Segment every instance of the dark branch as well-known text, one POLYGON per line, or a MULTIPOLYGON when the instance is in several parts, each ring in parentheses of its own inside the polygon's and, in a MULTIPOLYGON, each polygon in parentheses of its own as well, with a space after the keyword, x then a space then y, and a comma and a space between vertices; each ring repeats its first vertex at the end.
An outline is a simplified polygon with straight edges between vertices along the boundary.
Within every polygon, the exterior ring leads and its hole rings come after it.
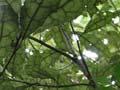
MULTIPOLYGON (((56 52, 62 54, 63 56, 65 56, 70 59, 75 63, 81 68, 83 65, 81 64, 81 60, 78 60, 77 58, 74 57, 71 57, 71 56, 45 43, 46 43, 31 36, 29 36, 29 39, 33 40, 33 41, 40 43, 42 45, 56 52)), ((86 67, 85 66, 83 67, 84 68, 84 70, 86 70, 86 71, 83 71, 85 75, 90 80, 90 83, 91 85, 96 86, 94 85, 95 83, 94 80, 92 79, 92 77, 88 69, 87 65, 86 67), (87 74, 86 74, 86 71, 87 71, 87 74), (87 68, 87 70, 86 69, 87 68), (88 71, 87 70, 88 70, 88 71)), ((82 59, 83 59, 83 56, 82 56, 82 59)))
POLYGON ((76 84, 72 84, 62 85, 54 85, 46 84, 36 83, 32 83, 24 81, 13 79, 3 79, 1 78, 0 80, 4 80, 9 81, 21 83, 28 85, 29 87, 34 86, 46 87, 51 88, 65 88, 70 87, 83 86, 90 86, 90 84, 80 83, 76 84))
MULTIPOLYGON (((8 61, 5 65, 2 72, 0 73, 0 77, 3 75, 8 66, 11 62, 17 51, 18 51, 19 47, 24 39, 29 29, 30 25, 31 25, 34 18, 38 12, 40 7, 43 2, 43 0, 39 3, 39 5, 33 14, 30 20, 26 29, 25 28, 25 32, 24 30, 22 31, 21 29, 21 31, 18 38, 16 38, 16 41, 14 49, 10 57, 9 59, 8 57, 8 61)), ((9 4, 9 3, 8 2, 8 4, 9 4)))
MULTIPOLYGON (((95 87, 96 87, 96 84, 92 77, 91 73, 90 72, 86 63, 83 55, 81 49, 80 45, 79 40, 75 41, 77 42, 77 46, 79 50, 79 53, 81 57, 81 61, 82 62, 78 61, 80 63, 77 63, 81 65, 81 70, 82 68, 83 72, 85 75, 89 80, 91 84, 95 87)), ((70 25, 73 33, 75 34, 75 32, 74 28, 72 24, 72 22, 70 22, 70 25)))
POLYGON ((56 52, 61 54, 66 57, 71 59, 74 60, 74 57, 71 56, 66 53, 59 50, 49 45, 42 41, 35 38, 31 36, 29 36, 29 40, 30 39, 41 44, 42 45, 56 52))

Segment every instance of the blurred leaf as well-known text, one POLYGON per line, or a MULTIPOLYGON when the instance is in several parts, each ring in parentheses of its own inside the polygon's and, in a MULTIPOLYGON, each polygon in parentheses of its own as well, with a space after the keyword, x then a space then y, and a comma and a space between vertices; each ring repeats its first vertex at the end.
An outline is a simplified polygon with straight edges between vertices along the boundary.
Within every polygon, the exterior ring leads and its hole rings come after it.
POLYGON ((91 19, 88 23, 85 29, 85 32, 90 32, 94 30, 97 30, 111 23, 112 19, 113 18, 114 18, 119 15, 120 15, 120 11, 117 11, 113 12, 106 12, 102 13, 100 12, 94 16, 95 17, 91 19))
POLYGON ((6 1, 12 8, 15 12, 16 13, 18 14, 20 12, 21 8, 21 0, 6 0, 6 1))
POLYGON ((10 54, 12 49, 14 48, 14 43, 18 34, 19 31, 18 30, 17 16, 13 13, 15 12, 12 12, 11 8, 9 8, 9 6, 5 3, 6 4, 1 4, 0 7, 0 11, 1 9, 0 14, 0 57, 3 58, 4 58, 10 54))
POLYGON ((116 90, 114 89, 110 86, 108 87, 100 86, 98 90, 116 90))
POLYGON ((0 86, 0 89, 3 90, 16 90, 12 85, 12 84, 5 82, 6 83, 2 83, 0 86))
MULTIPOLYGON (((25 8, 25 12, 23 12, 24 18, 24 25, 26 28, 29 24, 29 20, 30 21, 32 20, 31 24, 29 28, 30 32, 35 32, 37 28, 40 33, 39 29, 40 30, 39 28, 48 28, 55 25, 59 25, 59 24, 67 22, 75 18, 80 14, 81 14, 84 9, 84 3, 83 5, 82 1, 78 0, 64 0, 60 1, 60 0, 53 1, 45 0, 46 1, 42 0, 38 1, 26 0, 24 8, 25 8), (34 15, 34 19, 33 17, 34 15)), ((43 29, 42 30, 43 32, 43 29)))
POLYGON ((116 79, 119 80, 120 80, 120 72, 119 67, 120 69, 120 64, 117 64, 114 68, 114 74, 113 74, 116 79))
POLYGON ((26 85, 22 86, 16 87, 16 90, 27 90, 25 89, 29 86, 24 86, 26 85))

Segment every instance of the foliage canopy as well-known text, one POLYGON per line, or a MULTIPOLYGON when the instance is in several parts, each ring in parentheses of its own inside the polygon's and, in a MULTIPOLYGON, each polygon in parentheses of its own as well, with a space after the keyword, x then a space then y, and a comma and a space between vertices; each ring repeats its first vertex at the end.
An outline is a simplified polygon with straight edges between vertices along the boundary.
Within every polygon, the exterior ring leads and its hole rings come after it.
POLYGON ((0 90, 119 90, 120 84, 120 48, 120 0, 21 0, 0 0, 0 90))

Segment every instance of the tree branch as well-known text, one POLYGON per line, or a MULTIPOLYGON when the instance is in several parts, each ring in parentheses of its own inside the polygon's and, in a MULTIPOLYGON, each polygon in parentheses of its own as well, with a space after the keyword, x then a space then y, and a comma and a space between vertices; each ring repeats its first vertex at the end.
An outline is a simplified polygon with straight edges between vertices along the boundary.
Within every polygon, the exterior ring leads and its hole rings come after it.
MULTIPOLYGON (((31 36, 29 36, 29 39, 30 39, 41 44, 42 45, 58 53, 62 54, 64 56, 72 60, 75 63, 81 68, 83 65, 81 64, 81 61, 74 57, 72 57, 69 55, 45 43, 46 43, 31 36), (82 65, 82 66, 81 66, 82 65)), ((85 75, 89 79, 91 86, 93 86, 94 87, 96 85, 93 79, 92 78, 91 74, 90 73, 87 66, 82 67, 84 68, 83 70, 86 70, 86 71, 83 71, 85 75), (87 69, 86 68, 87 68, 87 69), (86 73, 87 72, 87 73, 86 73)), ((82 60, 84 57, 81 55, 82 56, 82 60)), ((85 63, 86 64, 86 63, 85 63)))
POLYGON ((74 60, 75 58, 71 56, 66 53, 59 50, 49 45, 42 41, 35 38, 31 36, 29 36, 29 40, 30 39, 41 44, 42 45, 58 53, 59 53, 68 58, 74 60))
MULTIPOLYGON (((83 55, 81 50, 79 40, 75 41, 77 42, 77 46, 79 50, 79 53, 81 57, 81 60, 78 61, 78 64, 80 64, 81 68, 83 71, 83 72, 85 75, 89 80, 91 85, 94 85, 92 86, 96 87, 96 84, 92 77, 91 73, 90 72, 86 63, 83 55)), ((75 32, 74 28, 72 24, 72 22, 70 22, 70 25, 73 33, 75 34, 75 32)))
MULTIPOLYGON (((24 30, 20 30, 20 34, 19 35, 16 39, 15 45, 12 53, 9 59, 8 60, 8 61, 5 65, 2 72, 0 73, 0 77, 3 75, 8 66, 11 62, 17 51, 18 51, 19 47, 24 39, 30 27, 30 25, 31 25, 34 18, 38 12, 40 7, 43 2, 43 0, 39 3, 39 4, 32 16, 28 24, 26 29, 24 30)), ((9 4, 9 3, 8 2, 8 4, 9 4)))
POLYGON ((12 79, 7 79, 1 78, 0 80, 4 80, 9 81, 21 83, 28 85, 29 87, 34 86, 46 87, 51 88, 65 88, 70 87, 83 86, 90 86, 90 84, 80 83, 76 84, 72 84, 62 85, 54 85, 46 84, 36 83, 32 83, 20 80, 12 79))

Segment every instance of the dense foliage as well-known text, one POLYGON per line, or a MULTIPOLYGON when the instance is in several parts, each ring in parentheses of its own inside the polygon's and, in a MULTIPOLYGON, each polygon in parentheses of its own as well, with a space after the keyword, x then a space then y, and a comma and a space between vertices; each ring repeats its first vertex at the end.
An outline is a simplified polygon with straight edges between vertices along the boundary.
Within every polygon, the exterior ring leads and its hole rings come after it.
POLYGON ((120 86, 120 24, 120 0, 21 0, 0 0, 0 90, 119 90, 120 86))

